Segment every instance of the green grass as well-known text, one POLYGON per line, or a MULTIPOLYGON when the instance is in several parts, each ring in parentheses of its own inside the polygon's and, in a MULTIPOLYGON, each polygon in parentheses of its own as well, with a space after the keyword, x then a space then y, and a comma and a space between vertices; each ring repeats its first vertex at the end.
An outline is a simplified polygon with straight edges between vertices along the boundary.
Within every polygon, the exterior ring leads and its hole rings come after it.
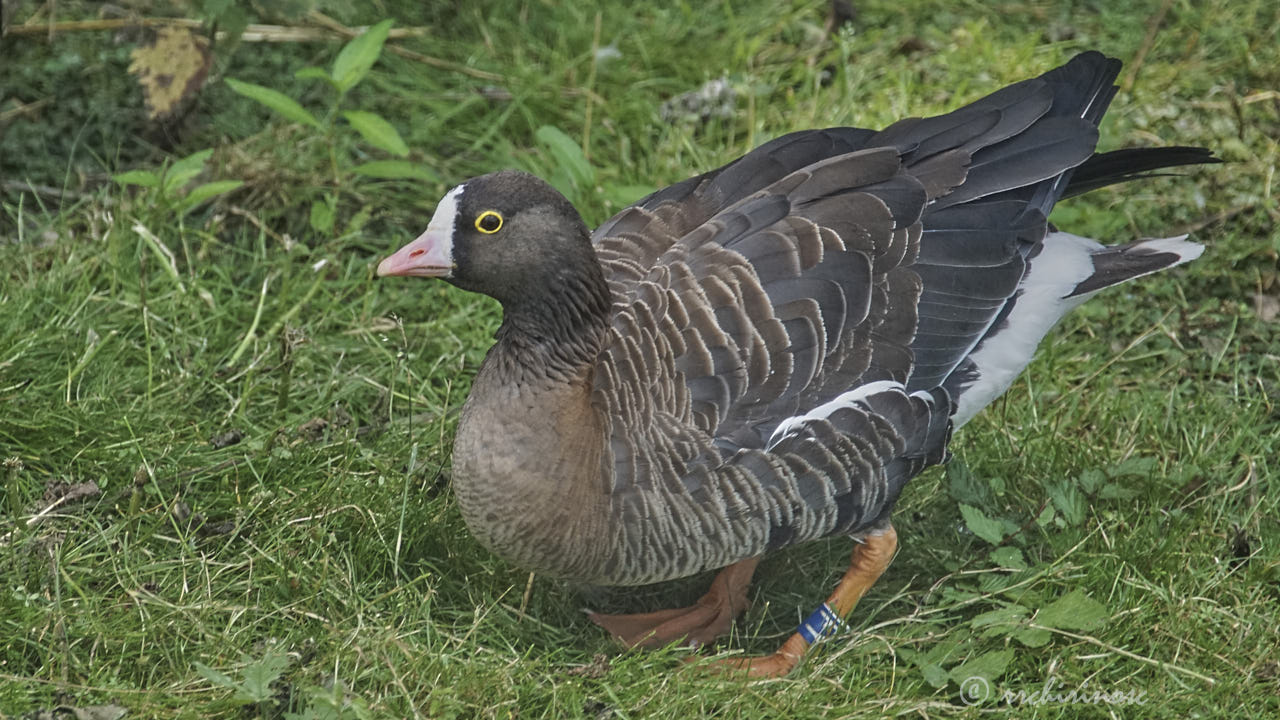
MULTIPOLYGON (((349 102, 389 118, 440 182, 355 180, 339 189, 337 231, 321 236, 308 228, 307 208, 333 187, 325 144, 214 83, 177 154, 215 148, 206 179, 245 179, 238 192, 179 220, 149 195, 102 182, 123 156, 159 166, 117 122, 66 108, 95 146, 35 135, 40 118, 12 122, 0 144, 9 178, 74 190, 60 198, 0 190, 0 459, 14 458, 0 474, 0 717, 66 705, 118 704, 135 717, 789 717, 974 716, 990 710, 1019 717, 1274 717, 1280 709, 1280 536, 1279 326, 1257 309, 1278 294, 1275 170, 1280 122, 1280 14, 1269 1, 1175 1, 1103 125, 1103 149, 1139 144, 1201 144, 1230 162, 1069 201, 1053 219, 1068 230, 1116 241, 1192 228, 1210 250, 1195 264, 1100 295, 1063 323, 1014 389, 956 436, 954 465, 917 477, 898 506, 899 557, 841 631, 786 679, 750 685, 689 672, 686 651, 621 652, 578 609, 645 609, 690 602, 707 578, 631 590, 583 590, 527 573, 489 555, 468 534, 449 491, 449 450, 457 412, 500 317, 494 303, 432 282, 375 282, 374 261, 420 231, 442 191, 473 174, 511 165, 552 173, 556 159, 534 134, 550 124, 585 146, 596 184, 569 189, 590 223, 606 218, 625 194, 685 178, 788 130, 836 123, 878 127, 906 115, 940 112, 1095 47, 1130 62, 1140 51, 1162 3, 969 4, 863 2, 853 29, 823 40, 824 2, 602 6, 598 44, 615 46, 621 57, 593 65, 596 13, 585 5, 505 1, 480 11, 389 2, 384 15, 433 31, 401 46, 502 77, 483 79, 386 54, 349 102), (1143 705, 966 704, 958 679, 986 674, 996 694, 1042 689, 1145 693, 1143 705), (657 108, 667 98, 724 75, 740 89, 736 117, 706 124, 662 123, 657 108), (59 503, 66 486, 93 482, 100 495, 59 503), (235 429, 243 441, 218 448, 210 440, 235 429), (28 176, 12 171, 21 152, 31 155, 28 176), (152 232, 173 261, 133 228, 152 232), (981 511, 966 523, 961 503, 981 511)), ((826 593, 847 562, 849 542, 834 540, 781 551, 762 564, 750 611, 722 651, 769 652, 826 593)), ((293 69, 330 62, 337 46, 239 47, 217 72, 277 87, 316 109, 324 103, 290 79, 293 69)), ((107 37, 65 36, 48 45, 25 36, 0 53, 52 63, 107 37)), ((118 81, 128 57, 111 50, 76 78, 118 81)), ((342 152, 378 154, 343 139, 342 152)))

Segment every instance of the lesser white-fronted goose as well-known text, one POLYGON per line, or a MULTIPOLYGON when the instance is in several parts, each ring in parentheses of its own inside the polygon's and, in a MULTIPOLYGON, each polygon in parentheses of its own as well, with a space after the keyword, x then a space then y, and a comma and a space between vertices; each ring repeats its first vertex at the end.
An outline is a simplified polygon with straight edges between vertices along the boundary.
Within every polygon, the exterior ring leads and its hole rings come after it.
POLYGON ((507 170, 469 180, 446 193, 423 235, 380 263, 377 274, 434 277, 499 300, 505 315, 461 414, 454 447, 452 481, 467 524, 482 543, 513 563, 542 573, 602 585, 640 585, 724 567, 706 597, 690 608, 637 615, 591 617, 628 644, 705 643, 726 632, 746 603, 746 590, 760 555, 780 547, 837 534, 856 540, 850 569, 827 600, 773 656, 733 661, 758 676, 788 672, 812 642, 835 626, 887 566, 897 546, 890 513, 907 480, 946 459, 949 435, 1005 390, 1028 362, 1045 333, 1069 310, 1103 288, 1197 258, 1203 247, 1179 237, 1108 246, 1052 228, 1045 219, 1057 200, 1163 168, 1215 161, 1205 149, 1179 147, 1093 152, 1121 63, 1088 51, 1038 78, 1016 83, 944 116, 903 120, 881 131, 845 127, 803 131, 779 137, 725 166, 658 191, 591 231, 565 197, 534 176, 507 170))

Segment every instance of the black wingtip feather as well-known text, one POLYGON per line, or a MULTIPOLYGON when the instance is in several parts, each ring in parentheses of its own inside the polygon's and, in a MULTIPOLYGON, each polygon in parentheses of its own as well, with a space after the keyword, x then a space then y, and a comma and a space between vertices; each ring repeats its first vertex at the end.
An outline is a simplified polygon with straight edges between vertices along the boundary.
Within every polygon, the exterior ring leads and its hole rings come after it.
POLYGON ((1153 148, 1130 148, 1095 154, 1075 170, 1063 194, 1063 198, 1073 197, 1106 186, 1169 173, 1154 173, 1158 170, 1191 165, 1218 164, 1223 160, 1214 156, 1211 150, 1199 147, 1172 146, 1153 148))

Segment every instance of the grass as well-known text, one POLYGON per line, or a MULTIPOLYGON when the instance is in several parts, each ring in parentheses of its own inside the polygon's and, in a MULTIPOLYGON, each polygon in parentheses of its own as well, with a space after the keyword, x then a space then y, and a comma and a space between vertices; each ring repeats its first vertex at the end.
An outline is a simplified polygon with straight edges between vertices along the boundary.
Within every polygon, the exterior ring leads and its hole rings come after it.
MULTIPOLYGON (((245 179, 238 192, 180 219, 154 196, 102 182, 125 155, 155 169, 163 154, 142 152, 118 115, 85 114, 79 135, 102 144, 33 145, 39 119, 12 121, 0 146, 9 175, 0 204, 0 455, 0 472, 0 716, 15 717, 60 705, 125 707, 131 717, 967 717, 990 711, 1030 717, 1271 717, 1280 707, 1275 627, 1280 619, 1279 338, 1269 305, 1278 296, 1275 171, 1280 121, 1280 13, 1265 1, 1185 3, 1137 3, 1116 11, 1103 4, 860 3, 853 27, 825 40, 823 2, 599 6, 582 5, 506 2, 456 12, 387 3, 399 26, 430 25, 431 36, 399 44, 500 78, 479 78, 386 54, 349 101, 388 117, 439 182, 358 180, 334 190, 325 144, 213 83, 178 155, 213 147, 207 179, 245 179), (552 174, 557 156, 534 133, 550 124, 580 144, 595 184, 566 188, 591 223, 605 219, 628 194, 684 178, 788 130, 828 124, 884 125, 904 115, 941 112, 1094 47, 1129 61, 1101 145, 1196 144, 1213 148, 1230 164, 1095 193, 1063 205, 1053 220, 1069 230, 1117 241, 1193 228, 1210 251, 1193 265, 1101 295, 1064 322, 1015 388, 955 437, 953 465, 917 477, 896 510, 901 553, 843 630, 786 679, 747 685, 686 671, 687 651, 620 652, 577 608, 656 608, 696 598, 707 578, 627 591, 593 591, 530 575, 489 555, 468 535, 449 491, 449 448, 458 409, 500 317, 494 303, 435 283, 374 282, 373 262, 418 232, 446 187, 473 174, 512 165, 552 174), (661 102, 723 75, 740 91, 732 120, 662 123, 661 102), (1083 706, 1001 696, 1049 691, 1124 692, 1142 704, 1083 706), (339 194, 335 231, 311 231, 306 210, 328 192, 339 194), (988 678, 994 696, 971 707, 969 676, 988 678), (17 180, 68 190, 62 194, 17 192, 17 180), (592 48, 613 45, 621 57, 597 62, 592 48)), ((763 563, 751 610, 722 651, 770 652, 827 591, 847 561, 849 542, 834 540, 782 551, 763 563)), ((282 77, 305 65, 329 63, 336 46, 243 47, 218 62, 217 73, 272 85, 314 107, 323 100, 282 77)), ((25 36, 0 53, 53 63, 103 38, 64 36, 46 45, 25 36)), ((119 77, 128 58, 113 49, 77 81, 119 77)))

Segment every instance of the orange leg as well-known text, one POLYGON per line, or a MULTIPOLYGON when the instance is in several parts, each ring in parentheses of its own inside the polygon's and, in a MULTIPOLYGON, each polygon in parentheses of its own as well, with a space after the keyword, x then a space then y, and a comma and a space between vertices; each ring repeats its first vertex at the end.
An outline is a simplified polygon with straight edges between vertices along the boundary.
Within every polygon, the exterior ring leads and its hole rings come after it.
POLYGON ((885 530, 866 536, 863 543, 856 545, 851 557, 851 565, 825 604, 809 617, 793 635, 773 654, 768 656, 731 658, 715 661, 716 665, 731 672, 745 671, 752 678, 780 677, 790 672, 804 655, 810 645, 834 629, 838 622, 849 615, 861 598, 878 579, 892 561, 897 545, 896 532, 891 525, 885 530))
POLYGON ((641 614, 619 615, 605 615, 589 611, 588 616, 591 621, 604 628, 627 647, 656 648, 681 640, 694 647, 708 644, 728 633, 735 618, 747 608, 746 594, 759 559, 758 557, 744 560, 724 568, 714 579, 708 592, 692 606, 641 614))

